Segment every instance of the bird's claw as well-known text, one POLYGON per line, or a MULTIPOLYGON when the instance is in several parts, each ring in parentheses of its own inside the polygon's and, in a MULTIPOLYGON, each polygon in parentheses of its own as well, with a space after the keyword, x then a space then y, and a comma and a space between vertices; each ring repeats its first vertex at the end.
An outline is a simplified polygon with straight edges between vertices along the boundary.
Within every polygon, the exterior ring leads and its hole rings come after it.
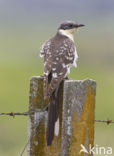
POLYGON ((65 80, 71 80, 71 77, 70 79, 67 75, 65 78, 65 80))

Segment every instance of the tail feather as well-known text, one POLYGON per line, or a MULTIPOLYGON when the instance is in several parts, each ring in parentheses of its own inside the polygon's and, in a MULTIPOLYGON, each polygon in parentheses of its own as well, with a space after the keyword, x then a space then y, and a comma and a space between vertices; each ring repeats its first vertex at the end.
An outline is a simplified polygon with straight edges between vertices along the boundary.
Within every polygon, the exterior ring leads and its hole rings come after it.
POLYGON ((47 137, 46 135, 47 139, 47 144, 48 146, 51 145, 54 135, 54 129, 56 117, 55 113, 56 113, 55 98, 54 93, 50 98, 50 103, 48 109, 48 116, 47 131, 47 137))
POLYGON ((54 135, 55 128, 55 124, 58 118, 59 114, 59 89, 59 88, 55 90, 57 91, 54 91, 52 95, 50 97, 50 102, 48 110, 48 118, 47 129, 46 136, 47 144, 49 147, 52 143, 52 142, 54 135))

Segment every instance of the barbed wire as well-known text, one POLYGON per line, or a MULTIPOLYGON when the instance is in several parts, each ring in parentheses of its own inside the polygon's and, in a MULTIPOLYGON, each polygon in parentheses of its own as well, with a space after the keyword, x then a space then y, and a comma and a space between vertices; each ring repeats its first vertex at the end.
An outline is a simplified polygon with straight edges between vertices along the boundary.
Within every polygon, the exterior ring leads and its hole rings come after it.
MULTIPOLYGON (((24 116, 28 116, 38 112, 43 112, 47 111, 47 107, 43 108, 45 109, 38 109, 34 111, 31 110, 26 112, 21 112, 23 113, 18 112, 14 113, 15 112, 5 113, 0 113, 1 116, 12 116, 14 118, 16 116, 22 116, 20 115, 24 116)), ((23 156, 23 154, 32 137, 34 136, 36 132, 36 127, 35 130, 34 134, 32 134, 30 138, 29 138, 22 151, 20 155, 21 156, 23 156)), ((108 120, 95 120, 95 122, 104 123, 106 123, 108 125, 114 123, 114 121, 112 120, 106 119, 108 120)))
POLYGON ((23 116, 31 115, 33 113, 31 112, 32 113, 28 112, 18 113, 20 112, 16 113, 11 112, 9 113, 0 113, 0 115, 6 115, 13 116, 13 117, 17 115, 25 115, 23 116))
MULTIPOLYGON (((28 116, 38 112, 41 112, 46 111, 46 108, 43 109, 41 110, 42 109, 35 110, 37 111, 34 111, 30 110, 32 111, 22 112, 23 113, 18 112, 14 113, 15 112, 5 113, 0 113, 1 116, 4 115, 8 116, 6 115, 14 117, 18 115, 20 116, 20 115, 24 116, 28 116)), ((95 120, 95 122, 104 123, 108 124, 106 125, 113 124, 114 124, 114 121, 109 119, 105 120, 95 120)))
POLYGON ((95 120, 95 122, 99 122, 106 123, 108 125, 112 123, 114 123, 114 121, 112 120, 106 119, 108 120, 95 120))

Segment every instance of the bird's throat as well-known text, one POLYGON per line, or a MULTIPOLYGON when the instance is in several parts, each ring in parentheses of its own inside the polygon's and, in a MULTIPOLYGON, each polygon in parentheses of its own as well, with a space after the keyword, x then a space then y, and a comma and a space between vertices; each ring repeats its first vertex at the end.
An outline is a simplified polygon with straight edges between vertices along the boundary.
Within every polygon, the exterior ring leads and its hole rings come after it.
POLYGON ((74 42, 74 32, 70 30, 64 30, 60 29, 59 32, 61 34, 68 37, 69 38, 74 42))

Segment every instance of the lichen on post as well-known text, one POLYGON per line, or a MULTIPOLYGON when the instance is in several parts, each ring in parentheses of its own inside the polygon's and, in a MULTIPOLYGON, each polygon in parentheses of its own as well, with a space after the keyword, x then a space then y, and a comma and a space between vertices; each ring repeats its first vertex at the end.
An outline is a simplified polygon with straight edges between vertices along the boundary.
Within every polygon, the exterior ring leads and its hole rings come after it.
POLYGON ((81 145, 83 145, 88 151, 89 153, 89 148, 90 144, 92 147, 94 144, 94 117, 95 105, 96 85, 95 81, 87 79, 88 80, 77 80, 65 81, 64 84, 63 106, 62 125, 62 145, 61 156, 76 156, 80 155, 82 156, 87 154, 82 152, 81 151, 81 145))
POLYGON ((46 130, 47 114, 48 116, 47 111, 43 111, 44 108, 48 105, 48 101, 44 101, 43 90, 43 77, 39 77, 35 76, 31 78, 30 83, 30 87, 29 104, 29 111, 31 111, 35 112, 35 113, 29 116, 29 126, 28 133, 29 133, 28 137, 29 142, 28 149, 28 156, 56 156, 60 155, 61 143, 62 118, 62 103, 63 99, 62 94, 63 96, 63 91, 62 89, 63 87, 61 83, 60 95, 60 99, 59 118, 59 127, 60 127, 58 136, 54 136, 54 138, 51 146, 47 146, 46 143, 46 130))
POLYGON ((43 111, 43 109, 47 106, 48 102, 47 100, 45 103, 43 96, 43 77, 32 77, 31 81, 30 82, 30 88, 29 111, 34 111, 35 113, 29 116, 29 136, 28 156, 76 156, 81 155, 81 156, 85 155, 83 152, 79 154, 79 153, 81 149, 81 143, 85 146, 88 151, 89 149, 89 145, 93 146, 94 142, 94 119, 95 103, 96 85, 95 81, 87 79, 88 80, 64 80, 64 83, 62 83, 60 93, 60 102, 59 115, 60 123, 59 128, 60 126, 59 132, 59 136, 55 136, 54 138, 51 146, 47 146, 46 143, 46 139, 45 135, 46 133, 47 111, 43 111))

